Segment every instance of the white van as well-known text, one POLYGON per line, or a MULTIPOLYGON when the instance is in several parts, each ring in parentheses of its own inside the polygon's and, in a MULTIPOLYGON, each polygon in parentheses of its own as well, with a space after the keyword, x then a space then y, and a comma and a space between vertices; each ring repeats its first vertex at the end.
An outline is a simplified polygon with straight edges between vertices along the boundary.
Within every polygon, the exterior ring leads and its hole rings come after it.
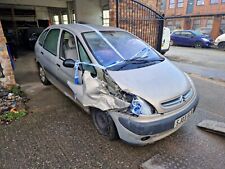
POLYGON ((161 47, 161 54, 164 54, 169 50, 170 46, 170 29, 166 27, 164 27, 163 30, 162 44, 161 47))

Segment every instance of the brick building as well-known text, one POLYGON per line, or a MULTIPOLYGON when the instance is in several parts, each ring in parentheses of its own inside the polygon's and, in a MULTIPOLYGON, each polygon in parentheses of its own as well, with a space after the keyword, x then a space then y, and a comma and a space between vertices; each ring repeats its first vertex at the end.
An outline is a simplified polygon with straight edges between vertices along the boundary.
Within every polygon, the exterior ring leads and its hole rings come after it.
POLYGON ((11 87, 15 85, 15 80, 12 68, 6 46, 6 41, 2 28, 1 21, 0 24, 0 63, 1 67, 0 78, 0 84, 4 86, 5 87, 11 87))
POLYGON ((161 6, 161 10, 165 13, 166 19, 166 23, 165 21, 166 26, 170 28, 171 30, 178 29, 197 29, 201 28, 204 30, 208 30, 213 38, 215 39, 220 33, 225 32, 225 0, 162 0, 161 6))

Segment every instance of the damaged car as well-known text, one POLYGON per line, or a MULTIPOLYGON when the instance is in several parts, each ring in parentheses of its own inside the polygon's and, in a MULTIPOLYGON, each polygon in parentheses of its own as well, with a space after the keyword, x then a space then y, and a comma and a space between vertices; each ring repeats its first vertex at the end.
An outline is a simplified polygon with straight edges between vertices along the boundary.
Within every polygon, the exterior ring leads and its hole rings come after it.
POLYGON ((198 103, 198 96, 194 85, 189 76, 178 69, 171 62, 142 40, 128 32, 119 28, 107 27, 83 24, 70 24, 68 25, 57 25, 51 26, 45 29, 37 40, 35 47, 36 61, 38 65, 40 78, 41 82, 45 85, 52 84, 55 86, 92 116, 94 124, 98 132, 112 140, 119 138, 129 143, 134 144, 143 145, 157 141, 171 134, 181 127, 189 118, 193 114, 198 103))

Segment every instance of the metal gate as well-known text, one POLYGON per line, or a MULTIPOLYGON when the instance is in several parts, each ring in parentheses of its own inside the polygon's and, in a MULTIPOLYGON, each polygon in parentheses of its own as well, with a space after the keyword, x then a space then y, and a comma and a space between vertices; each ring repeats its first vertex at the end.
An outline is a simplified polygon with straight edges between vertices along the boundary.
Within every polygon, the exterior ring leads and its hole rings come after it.
POLYGON ((138 1, 134 0, 116 0, 116 26, 126 30, 134 34, 148 43, 152 46, 159 51, 161 50, 161 46, 162 38, 163 31, 164 17, 154 10, 138 1))

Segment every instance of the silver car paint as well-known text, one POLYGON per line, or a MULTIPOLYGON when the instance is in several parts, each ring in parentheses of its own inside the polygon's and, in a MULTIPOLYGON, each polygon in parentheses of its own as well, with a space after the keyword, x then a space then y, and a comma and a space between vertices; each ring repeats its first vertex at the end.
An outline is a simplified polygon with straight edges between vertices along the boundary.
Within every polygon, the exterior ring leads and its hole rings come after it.
POLYGON ((150 66, 141 68, 128 70, 124 71, 108 71, 109 75, 112 77, 122 90, 132 93, 144 99, 150 103, 156 108, 159 113, 164 113, 167 111, 171 111, 171 109, 166 110, 161 107, 161 103, 168 100, 173 98, 179 96, 189 89, 191 86, 188 79, 184 75, 181 71, 180 71, 172 64, 166 58, 163 62, 150 66))
MULTIPOLYGON (((137 69, 124 71, 108 71, 110 77, 118 84, 121 89, 131 93, 135 94, 144 99, 145 99, 155 107, 160 114, 167 111, 172 111, 164 116, 160 115, 157 118, 153 116, 149 117, 137 118, 133 117, 128 114, 122 114, 123 116, 127 116, 127 118, 132 119, 143 121, 151 121, 155 119, 160 119, 175 113, 179 110, 164 110, 161 106, 160 108, 160 103, 166 100, 174 98, 183 93, 192 87, 194 91, 195 91, 194 86, 190 84, 193 83, 185 77, 186 76, 171 63, 167 59, 159 64, 137 69)), ((50 81, 66 95, 68 96, 76 102, 81 105, 82 102, 79 101, 72 96, 71 93, 76 93, 77 88, 73 84, 73 76, 71 77, 73 73, 74 69, 62 68, 62 64, 63 60, 60 60, 59 55, 59 50, 57 56, 52 57, 37 42, 35 46, 36 59, 45 69, 50 67, 55 70, 54 74, 46 72, 48 77, 50 81), (63 76, 62 69, 73 72, 68 74, 68 79, 61 80, 70 85, 67 87, 60 82, 59 81, 59 75, 63 76), (45 56, 40 55, 39 51, 45 51, 45 56), (46 57, 50 57, 55 59, 50 62, 46 57), (57 68, 56 64, 60 62, 60 68, 57 68), (68 92, 72 87, 72 91, 68 92)), ((86 32, 93 31, 93 30, 85 26, 78 24, 74 24, 72 25, 63 25, 51 26, 51 29, 58 28, 62 30, 66 30, 72 33, 78 37, 90 58, 93 64, 98 64, 98 63, 87 46, 81 34, 81 33, 86 32)), ((136 143, 141 144, 140 140, 140 136, 136 136, 132 133, 119 124, 118 117, 121 116, 121 113, 111 111, 109 112, 113 119, 117 127, 119 134, 122 139, 132 143, 136 143)), ((115 31, 117 30, 124 31, 120 29, 108 27, 94 26, 95 29, 104 31, 109 30, 115 31)), ((100 80, 100 83, 103 79, 103 71, 98 69, 97 70, 97 76, 100 80)), ((85 92, 83 86, 81 85, 80 93, 85 92)), ((186 104, 177 109, 185 109, 186 104)), ((120 108, 128 106, 124 104, 120 108)), ((105 106, 104 110, 107 110, 107 104, 105 106)), ((113 107, 108 106, 108 110, 113 107)), ((60 44, 58 41, 58 50, 60 44)), ((83 99, 83 101, 83 107, 85 104, 83 99)), ((167 134, 163 134, 164 138, 167 134)), ((162 138, 161 134, 158 138, 162 138)), ((194 97, 192 98, 196 97, 196 91, 194 97)), ((88 100, 87 105, 90 104, 88 100)), ((172 133, 169 130, 168 133, 172 133)), ((148 142, 152 142, 149 139, 148 142)), ((172 130, 175 131, 176 129, 172 130)))

